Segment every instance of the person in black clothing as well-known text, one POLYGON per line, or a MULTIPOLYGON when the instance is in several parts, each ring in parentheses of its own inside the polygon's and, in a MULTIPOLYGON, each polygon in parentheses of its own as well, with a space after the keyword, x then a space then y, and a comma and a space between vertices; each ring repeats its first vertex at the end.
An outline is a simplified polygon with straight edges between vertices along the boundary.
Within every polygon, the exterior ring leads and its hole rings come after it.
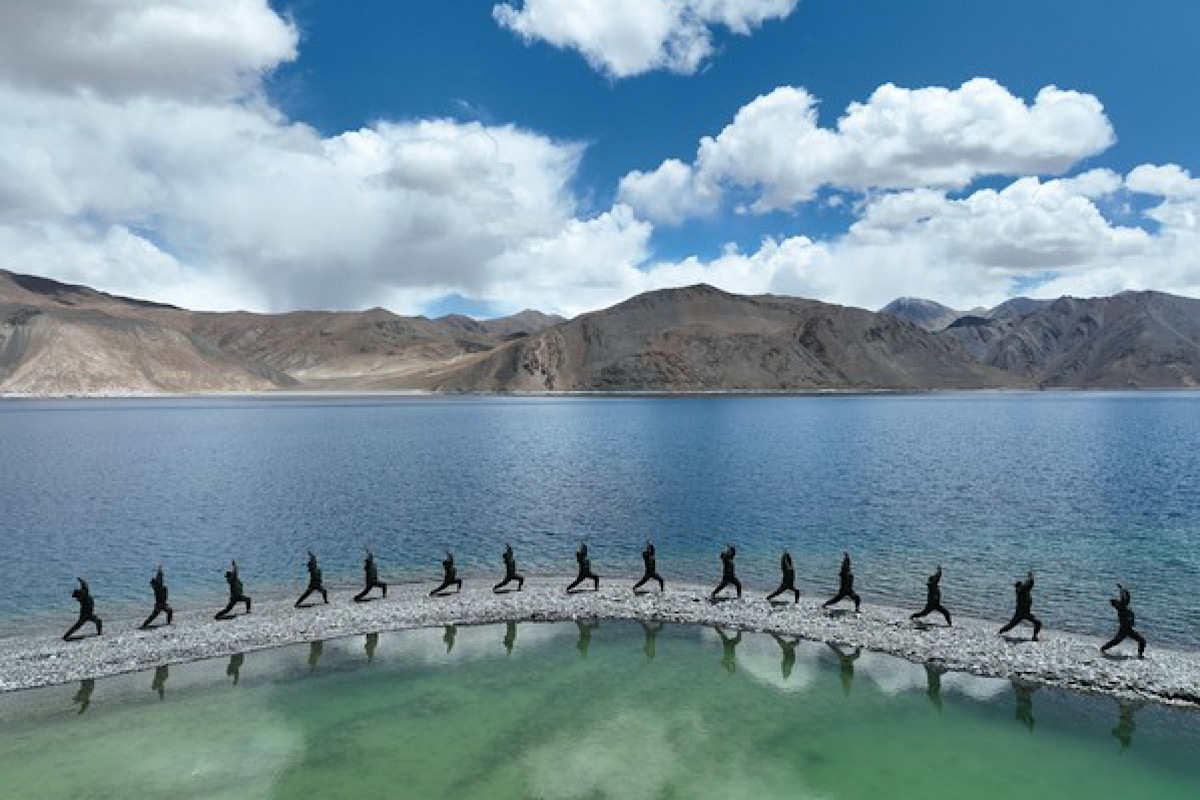
POLYGON ((524 576, 517 572, 517 569, 513 549, 510 544, 507 544, 503 554, 503 559, 505 567, 505 574, 503 580, 493 587, 493 592, 499 592, 508 584, 513 581, 517 581, 518 585, 516 591, 523 590, 524 576))
POLYGON ((141 629, 148 629, 160 613, 165 613, 167 618, 166 624, 171 625, 173 618, 173 610, 168 603, 168 589, 165 583, 163 568, 160 564, 150 582, 154 593, 155 600, 154 607, 150 615, 141 625, 141 629))
POLYGON ((722 590, 731 585, 736 589, 736 597, 740 598, 742 594, 742 586, 735 573, 735 566, 736 548, 730 544, 719 554, 722 562, 722 579, 710 595, 714 600, 722 590))
POLYGON ((832 606, 845 599, 852 599, 855 605, 855 613, 860 610, 861 598, 854 590, 854 578, 851 566, 851 560, 848 554, 844 552, 839 574, 839 589, 837 594, 822 605, 826 608, 832 606))
POLYGON ((300 608, 313 592, 320 594, 324 603, 328 605, 328 599, 327 592, 323 584, 322 572, 319 565, 318 561, 313 552, 309 549, 308 554, 307 569, 309 576, 309 581, 306 589, 296 602, 295 607, 300 608))
POLYGON ((642 557, 644 562, 644 573, 642 577, 633 587, 633 590, 636 594, 642 586, 651 581, 656 581, 660 588, 660 592, 665 591, 665 584, 662 578, 657 571, 656 566, 656 553, 654 544, 648 540, 642 553, 642 557))
POLYGON ((367 600, 367 595, 375 588, 380 588, 384 598, 387 594, 387 584, 380 581, 376 562, 372 552, 368 549, 364 562, 365 588, 352 599, 357 602, 363 602, 367 600))
POLYGON ((952 626, 951 616, 948 611, 941 603, 940 581, 942 576, 942 566, 938 565, 937 569, 927 580, 927 597, 925 606, 922 610, 911 615, 910 619, 915 620, 920 619, 935 611, 940 613, 945 619, 947 626, 952 626))
POLYGON ((1118 598, 1109 600, 1117 613, 1119 627, 1115 636, 1099 649, 1105 653, 1111 648, 1116 646, 1126 638, 1132 638, 1138 645, 1138 658, 1144 658, 1144 653, 1146 646, 1146 641, 1134 628, 1135 616, 1131 606, 1131 600, 1130 593, 1118 582, 1118 598))
POLYGON ((448 589, 453 586, 457 592, 461 592, 463 583, 461 579, 457 578, 457 573, 452 552, 447 551, 447 557, 442 562, 444 574, 443 580, 439 586, 430 592, 430 597, 439 596, 448 589))
POLYGON ((242 603, 245 607, 245 613, 249 614, 251 610, 251 598, 244 594, 243 584, 240 579, 236 561, 231 561, 232 568, 224 574, 229 587, 230 598, 228 604, 213 617, 219 621, 231 618, 231 612, 237 604, 242 603))
POLYGON ((77 577, 79 586, 70 594, 79 604, 79 613, 77 621, 70 627, 63 637, 64 641, 70 640, 83 625, 90 622, 95 625, 97 637, 101 635, 103 626, 102 620, 95 613, 94 608, 95 604, 88 585, 86 581, 77 577))
POLYGON ((1032 614, 1032 590, 1034 586, 1034 575, 1030 569, 1024 581, 1018 581, 1014 583, 1016 598, 1016 609, 1011 620, 999 630, 998 634, 1002 635, 1010 630, 1023 621, 1029 621, 1034 627, 1032 640, 1037 641, 1042 624, 1039 619, 1032 614))
POLYGON ((578 567, 578 571, 577 578, 568 586, 566 591, 569 593, 573 591, 586 580, 592 580, 594 584, 593 591, 598 591, 599 583, 599 577, 592 571, 591 564, 586 543, 581 541, 577 550, 576 556, 578 567))
POLYGON ((794 594, 794 603, 798 603, 800 592, 795 586, 795 571, 793 561, 789 552, 785 550, 782 555, 780 564, 782 575, 781 583, 775 591, 768 595, 766 599, 769 602, 779 595, 791 592, 794 594))

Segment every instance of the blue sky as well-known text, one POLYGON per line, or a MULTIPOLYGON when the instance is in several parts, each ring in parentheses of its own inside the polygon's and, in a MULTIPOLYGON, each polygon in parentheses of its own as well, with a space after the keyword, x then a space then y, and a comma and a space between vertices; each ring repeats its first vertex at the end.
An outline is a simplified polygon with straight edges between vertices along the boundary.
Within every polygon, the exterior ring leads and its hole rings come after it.
POLYGON ((0 188, 0 246, 9 253, 6 266, 199 307, 272 309, 382 305, 406 312, 501 313, 528 306, 576 314, 643 290, 704 280, 734 291, 789 293, 872 307, 900 294, 919 294, 960 306, 995 303, 1018 292, 1098 294, 1143 287, 1200 295, 1200 182, 1200 110, 1193 81, 1200 72, 1200 4, 1192 2, 869 0, 525 0, 416 3, 322 0, 129 0, 135 10, 121 15, 97 0, 72 0, 73 22, 20 0, 0 10, 0 101, 0 139, 23 184, 0 188), (866 104, 856 134, 834 135, 852 103, 866 104), (93 41, 100 30, 112 43, 80 54, 71 34, 93 41), (677 52, 653 51, 654 36, 665 31, 677 52), (573 3, 593 14, 582 22, 564 13, 573 3), (98 186, 144 188, 115 197, 98 186), (1038 99, 1047 86, 1067 93, 1038 99), (876 94, 889 83, 906 92, 876 94))

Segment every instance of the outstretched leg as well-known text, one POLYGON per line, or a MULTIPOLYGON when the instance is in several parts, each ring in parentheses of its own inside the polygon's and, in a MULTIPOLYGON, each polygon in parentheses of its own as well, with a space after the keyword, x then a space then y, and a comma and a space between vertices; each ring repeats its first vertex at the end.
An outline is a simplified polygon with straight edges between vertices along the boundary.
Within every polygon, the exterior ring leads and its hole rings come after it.
POLYGON ((729 581, 726 579, 722 579, 718 585, 712 592, 710 596, 715 599, 719 593, 723 590, 729 585, 729 581))
POLYGON ((63 641, 69 640, 88 620, 84 618, 80 618, 66 632, 63 637, 63 641))
POLYGON ((1100 647, 1101 652, 1106 652, 1110 649, 1120 644, 1126 637, 1126 632, 1123 630, 1119 630, 1113 638, 1100 647))
POLYGON ((786 588, 782 585, 775 590, 771 593, 767 595, 766 600, 769 602, 779 595, 785 592, 786 588))
POLYGON ((1021 615, 1017 614, 1012 617, 1009 622, 1004 625, 998 632, 998 635, 1003 635, 1017 626, 1022 620, 1021 615))
POLYGON ((1128 632, 1131 639, 1132 637, 1138 645, 1138 657, 1143 659, 1146 646, 1146 640, 1138 633, 1132 629, 1128 632))
POLYGON ((584 575, 580 575, 567 587, 566 592, 570 593, 573 591, 588 577, 584 575))
POLYGON ((593 573, 590 577, 593 582, 593 590, 598 592, 600 579, 599 576, 593 573))
POLYGON ((309 598, 311 594, 318 590, 314 587, 308 587, 297 600, 294 605, 294 607, 298 608, 302 606, 305 600, 309 598))
POLYGON ((1027 615, 1027 617, 1030 622, 1034 625, 1034 630, 1032 638, 1033 641, 1038 641, 1038 636, 1043 624, 1038 618, 1031 614, 1027 615))
POLYGON ((656 573, 652 576, 654 580, 656 580, 659 586, 660 592, 665 592, 665 583, 662 577, 656 573))
POLYGON ((652 577, 650 574, 646 574, 632 587, 632 591, 636 593, 640 588, 652 579, 652 577))
POLYGON ((156 605, 151 613, 141 625, 140 628, 144 630, 149 628, 153 622, 159 615, 163 611, 162 607, 156 605))
POLYGON ((861 597, 855 592, 851 591, 849 594, 850 598, 854 601, 855 607, 855 612, 858 613, 860 609, 861 603, 861 597))
POLYGON ((228 619, 231 611, 239 601, 235 599, 231 599, 225 607, 214 616, 214 619, 221 620, 228 619))
POLYGON ((944 606, 940 605, 935 608, 944 616, 947 626, 952 626, 952 621, 951 616, 947 609, 944 606))
POLYGON ((245 608, 247 614, 251 613, 251 598, 248 596, 243 596, 242 601, 244 602, 245 608))

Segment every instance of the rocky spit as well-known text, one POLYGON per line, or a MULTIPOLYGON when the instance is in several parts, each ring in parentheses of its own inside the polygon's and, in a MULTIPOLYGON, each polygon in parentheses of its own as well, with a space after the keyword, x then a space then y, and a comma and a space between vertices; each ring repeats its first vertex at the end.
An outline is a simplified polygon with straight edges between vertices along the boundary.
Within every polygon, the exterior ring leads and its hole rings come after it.
POLYGON ((213 620, 212 611, 177 611, 173 625, 142 632, 137 627, 141 620, 106 619, 104 636, 64 642, 59 631, 43 635, 0 638, 0 692, 78 681, 296 643, 360 634, 435 626, 609 618, 715 626, 730 630, 768 632, 862 648, 981 676, 1011 679, 1126 698, 1140 697, 1172 705, 1200 707, 1200 654, 1159 649, 1151 642, 1146 659, 1138 660, 1133 643, 1125 643, 1106 656, 1099 652, 1100 638, 1043 629, 1039 642, 1029 642, 1030 626, 1024 625, 1004 637, 996 635, 999 622, 959 617, 949 629, 933 614, 926 624, 910 622, 907 611, 865 604, 861 614, 853 613, 848 603, 839 609, 822 610, 817 599, 803 597, 798 604, 768 603, 760 592, 713 603, 703 587, 668 584, 666 593, 632 594, 629 580, 604 581, 599 592, 564 593, 567 578, 529 578, 522 592, 494 594, 489 585, 468 582, 462 593, 430 599, 427 586, 392 585, 386 599, 354 604, 348 590, 331 591, 331 604, 295 609, 290 598, 256 598, 253 613, 222 622, 213 620))

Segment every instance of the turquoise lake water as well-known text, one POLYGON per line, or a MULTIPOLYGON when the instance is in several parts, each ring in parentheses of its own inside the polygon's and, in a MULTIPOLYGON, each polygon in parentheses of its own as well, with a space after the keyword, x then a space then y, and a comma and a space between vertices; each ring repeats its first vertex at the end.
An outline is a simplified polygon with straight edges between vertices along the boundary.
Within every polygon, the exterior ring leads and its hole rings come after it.
POLYGON ((947 673, 940 674, 895 658, 802 642, 790 652, 768 635, 750 634, 726 641, 713 629, 602 622, 471 627, 406 632, 307 644, 75 685, 0 695, 0 786, 13 798, 303 798, 320 797, 459 798, 927 798, 1195 798, 1200 781, 1200 714, 947 673))
POLYGON ((511 541, 524 570, 570 573, 577 539, 587 537, 600 574, 638 576, 643 539, 655 536, 661 570, 669 580, 717 581, 721 546, 737 543, 741 576, 750 588, 774 588, 780 548, 792 549, 802 590, 816 596, 833 593, 840 551, 851 550, 864 601, 920 607, 926 575, 938 561, 945 566, 944 597, 951 609, 1003 620, 1011 613, 1012 581, 1032 566, 1040 573, 1034 606, 1049 626, 1105 634, 1115 626, 1107 599, 1119 579, 1132 589, 1140 628, 1154 644, 1200 647, 1200 394, 1143 392, 836 397, 640 398, 323 398, 38 401, 0 400, 0 543, 5 553, 5 580, 0 583, 0 632, 66 627, 76 612, 69 594, 76 574, 89 578, 101 616, 145 613, 153 567, 165 563, 176 607, 219 605, 227 559, 237 557, 249 593, 301 591, 306 548, 317 550, 329 580, 348 589, 360 580, 363 545, 375 549, 385 581, 433 581, 445 548, 453 547, 466 580, 498 580, 502 545, 511 541))

